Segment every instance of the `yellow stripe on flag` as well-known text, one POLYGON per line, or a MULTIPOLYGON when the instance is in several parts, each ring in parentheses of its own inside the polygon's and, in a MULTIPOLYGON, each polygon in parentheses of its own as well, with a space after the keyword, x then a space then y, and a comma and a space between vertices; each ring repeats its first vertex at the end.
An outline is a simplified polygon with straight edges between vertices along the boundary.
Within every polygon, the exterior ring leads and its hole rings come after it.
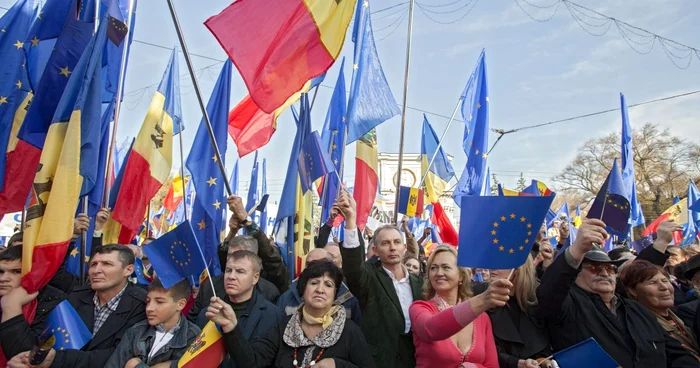
MULTIPOLYGON (((434 203, 439 201, 439 197, 444 193, 448 183, 443 180, 438 176, 432 172, 429 172, 426 178, 424 183, 425 187, 425 195, 429 203, 434 203)), ((424 153, 421 160, 421 173, 423 176, 428 169, 429 159, 424 153)))
POLYGON ((173 121, 172 117, 167 114, 164 109, 165 100, 165 96, 157 91, 153 97, 141 128, 133 146, 133 151, 138 152, 150 165, 151 176, 161 183, 165 183, 169 176, 172 165, 173 121))
POLYGON ((223 360, 225 353, 222 336, 214 323, 209 320, 194 341, 190 345, 182 357, 178 361, 178 368, 189 367, 195 368, 214 367, 218 366, 223 360))
POLYGON ((6 152, 8 153, 14 151, 18 141, 17 135, 22 125, 27 112, 28 107, 32 100, 34 94, 29 93, 26 97, 20 104, 16 111, 14 116, 6 152))
POLYGON ((354 15, 356 0, 343 0, 339 1, 331 0, 303 0, 315 23, 320 35, 321 41, 333 59, 337 58, 343 46, 349 23, 354 15))
POLYGON ((406 211, 406 215, 410 217, 419 216, 421 215, 417 213, 418 206, 418 202, 419 190, 420 189, 411 187, 410 189, 407 208, 406 211))
POLYGON ((296 209, 294 219, 294 240, 295 276, 298 276, 305 267, 306 256, 312 248, 313 238, 312 226, 313 222, 312 217, 313 201, 311 191, 307 191, 303 196, 300 182, 297 176, 296 209))

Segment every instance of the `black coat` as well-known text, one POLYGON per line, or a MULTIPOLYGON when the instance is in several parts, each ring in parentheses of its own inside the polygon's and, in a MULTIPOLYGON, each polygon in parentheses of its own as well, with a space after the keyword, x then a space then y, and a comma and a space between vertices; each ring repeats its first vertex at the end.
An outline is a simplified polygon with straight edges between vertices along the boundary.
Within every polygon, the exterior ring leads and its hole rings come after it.
MULTIPOLYGON (((116 310, 112 312, 93 338, 80 350, 71 350, 57 351, 54 361, 50 367, 55 368, 78 368, 103 367, 116 348, 125 332, 134 325, 146 319, 145 310, 146 291, 128 283, 116 310)), ((68 296, 68 300, 91 332, 94 328, 94 308, 93 297, 96 293, 88 285, 75 287, 68 296)))
POLYGON ((546 318, 554 351, 559 351, 591 337, 595 338, 604 350, 624 368, 638 368, 644 367, 655 368, 663 367, 667 365, 666 348, 666 340, 668 336, 648 310, 637 302, 618 297, 617 317, 612 313, 599 296, 585 291, 574 284, 581 267, 574 269, 567 262, 565 253, 557 257, 544 275, 537 292, 540 310, 546 318))
MULTIPOLYGON (((278 368, 293 368, 294 354, 294 349, 286 344, 283 340, 284 331, 291 317, 287 317, 273 328, 263 337, 248 342, 240 328, 236 328, 232 331, 223 335, 226 350, 233 357, 239 368, 273 367, 278 368)), ((334 358, 336 368, 371 368, 375 366, 363 334, 358 326, 350 320, 346 320, 343 331, 338 341, 332 346, 324 350, 319 360, 326 358, 334 358)), ((297 359, 300 364, 308 347, 298 348, 297 359)))
MULTIPOLYGON (((210 281, 206 281, 201 287, 192 307, 188 313, 187 319, 197 324, 197 318, 202 310, 209 306, 211 298, 215 295, 213 294, 210 281)), ((260 277, 258 282, 255 287, 257 292, 261 294, 264 298, 274 304, 277 299, 280 295, 279 291, 276 286, 267 280, 260 277)), ((223 275, 210 278, 215 288, 217 297, 222 298, 226 295, 223 275)))
POLYGON ((31 325, 27 322, 21 314, 10 319, 4 322, 0 323, 0 343, 3 351, 8 360, 18 354, 29 350, 35 345, 36 339, 43 331, 50 312, 62 301, 66 298, 66 294, 59 290, 49 285, 41 289, 37 297, 37 306, 35 316, 31 325))

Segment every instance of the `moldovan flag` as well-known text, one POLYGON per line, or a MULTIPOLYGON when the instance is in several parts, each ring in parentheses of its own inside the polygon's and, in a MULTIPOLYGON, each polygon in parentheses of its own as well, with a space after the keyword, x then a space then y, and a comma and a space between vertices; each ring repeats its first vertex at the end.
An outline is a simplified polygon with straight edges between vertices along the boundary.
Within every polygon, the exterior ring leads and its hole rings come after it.
POLYGON ((401 186, 399 190, 399 201, 398 212, 404 214, 409 217, 421 216, 423 212, 423 205, 424 195, 423 191, 417 188, 407 187, 401 186))
POLYGON ((48 130, 31 191, 24 237, 22 264, 22 286, 30 293, 37 291, 49 283, 61 264, 72 236, 75 211, 77 207, 83 181, 80 171, 82 151, 99 145, 99 135, 91 134, 94 129, 100 130, 103 84, 101 71, 103 51, 106 38, 107 21, 100 25, 96 34, 91 40, 77 64, 60 100, 48 130), (97 141, 90 141, 91 135, 97 141))
POLYGON ((263 112, 272 113, 311 79, 326 72, 340 54, 345 38, 346 32, 354 12, 356 0, 239 0, 234 2, 220 13, 208 19, 205 24, 217 39, 239 71, 248 89, 251 98, 263 112))
POLYGON ((188 368, 217 367, 222 362, 226 354, 226 352, 222 336, 214 323, 210 321, 204 326, 201 332, 197 337, 190 345, 185 353, 178 361, 178 368, 188 368))
POLYGON ((105 244, 115 243, 122 244, 128 244, 133 239, 142 223, 149 202, 170 175, 172 160, 173 122, 177 119, 176 112, 181 110, 178 105, 179 99, 179 79, 178 56, 177 51, 173 50, 170 60, 157 91, 153 97, 140 131, 135 141, 131 152, 126 160, 123 176, 112 215, 105 227, 103 234, 105 244))
POLYGON ((356 172, 353 195, 357 205, 357 215, 356 224, 359 229, 364 229, 372 207, 375 201, 378 185, 378 155, 376 129, 373 129, 357 141, 356 156, 356 172))

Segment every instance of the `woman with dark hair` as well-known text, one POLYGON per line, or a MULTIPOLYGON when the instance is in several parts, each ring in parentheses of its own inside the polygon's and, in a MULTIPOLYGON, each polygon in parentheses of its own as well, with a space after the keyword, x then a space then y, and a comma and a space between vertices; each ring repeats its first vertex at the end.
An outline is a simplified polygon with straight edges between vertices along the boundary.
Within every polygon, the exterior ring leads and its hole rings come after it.
POLYGON ((334 305, 336 295, 343 279, 342 271, 332 262, 324 259, 307 263, 306 267, 299 277, 297 287, 303 301, 297 312, 269 331, 267 335, 249 342, 245 338, 237 323, 236 315, 228 304, 214 297, 206 313, 206 317, 220 326, 224 333, 224 341, 227 351, 236 363, 238 368, 257 367, 311 367, 319 368, 330 367, 374 367, 375 365, 364 337, 359 327, 350 320, 346 319, 345 310, 342 305, 334 305))
POLYGON ((666 338, 666 354, 669 367, 700 367, 700 351, 697 341, 692 332, 671 310, 674 304, 674 290, 668 273, 663 269, 645 260, 635 260, 627 265, 620 273, 620 280, 627 291, 628 296, 646 307, 656 318, 658 322, 668 334, 666 338))

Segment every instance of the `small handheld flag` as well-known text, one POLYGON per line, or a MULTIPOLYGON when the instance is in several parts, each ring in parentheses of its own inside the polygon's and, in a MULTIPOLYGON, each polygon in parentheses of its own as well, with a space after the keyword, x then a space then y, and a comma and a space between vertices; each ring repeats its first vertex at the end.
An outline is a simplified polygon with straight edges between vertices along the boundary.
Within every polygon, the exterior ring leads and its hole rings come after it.
POLYGON ((84 345, 92 339, 92 334, 75 310, 66 299, 54 308, 49 315, 46 324, 46 330, 53 334, 55 341, 53 348, 56 350, 64 350, 68 349, 77 350, 81 349, 84 345))
POLYGON ((177 366, 179 368, 210 367, 218 366, 224 359, 226 352, 223 340, 222 335, 217 328, 214 322, 209 321, 204 327, 201 332, 191 344, 185 353, 179 360, 177 366))
POLYGON ((419 216, 423 213, 424 199, 424 193, 422 189, 401 186, 399 190, 399 200, 398 211, 404 214, 409 217, 419 216))
POLYGON ((554 196, 511 197, 505 196, 464 196, 462 200, 459 237, 458 264, 463 267, 474 267, 490 269, 508 269, 517 268, 525 262, 554 196))
POLYGON ((134 264, 134 271, 131 278, 135 278, 138 284, 146 285, 150 285, 152 280, 152 276, 148 275, 146 271, 142 261, 140 258, 136 258, 134 264))
POLYGON ((145 246, 143 249, 150 260, 152 265, 163 285, 167 289, 182 280, 194 275, 198 277, 205 268, 204 257, 195 236, 189 221, 185 221, 171 231, 145 246))
POLYGON ((617 234, 626 236, 627 232, 627 225, 630 214, 630 204, 626 194, 620 171, 617 164, 617 159, 615 159, 612 168, 610 172, 598 193, 587 215, 588 218, 596 218, 602 220, 607 225, 608 229, 617 234))
POLYGON ((590 338, 586 340, 554 354, 554 358, 559 366, 567 368, 589 367, 604 368, 616 368, 620 366, 614 359, 607 354, 594 338, 590 338))
POLYGON ((311 188, 311 184, 316 180, 330 172, 334 172, 335 168, 327 152, 321 149, 320 137, 317 131, 313 131, 304 141, 298 158, 299 176, 302 188, 302 193, 306 193, 311 188))

